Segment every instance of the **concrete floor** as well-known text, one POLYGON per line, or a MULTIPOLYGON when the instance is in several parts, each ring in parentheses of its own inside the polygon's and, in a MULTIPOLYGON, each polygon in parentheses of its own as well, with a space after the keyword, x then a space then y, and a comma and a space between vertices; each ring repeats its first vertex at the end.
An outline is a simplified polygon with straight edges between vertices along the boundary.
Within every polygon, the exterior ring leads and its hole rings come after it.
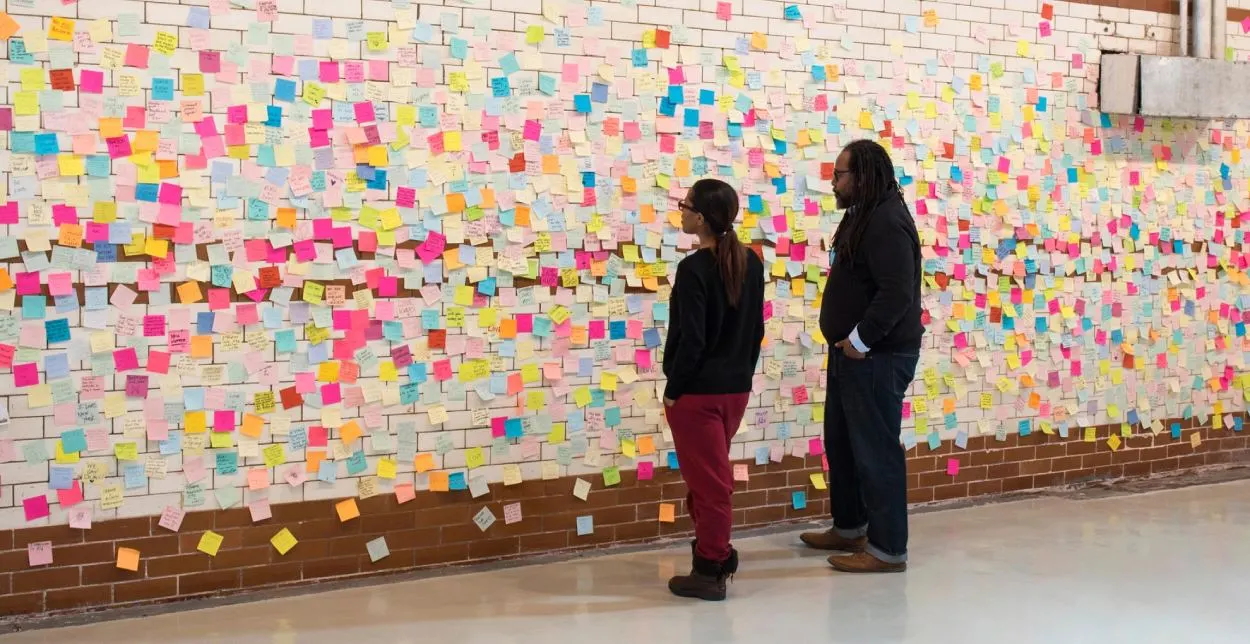
POLYGON ((663 585, 668 576, 688 568, 688 548, 680 547, 358 588, 66 628, 33 631, 0 637, 4 644, 43 642, 279 643, 576 642, 756 642, 1093 643, 1215 643, 1250 642, 1250 480, 1141 494, 1088 499, 1044 498, 914 515, 910 570, 903 575, 849 576, 831 571, 820 554, 797 548, 797 534, 789 533, 739 540, 743 565, 724 604, 672 598, 663 585))

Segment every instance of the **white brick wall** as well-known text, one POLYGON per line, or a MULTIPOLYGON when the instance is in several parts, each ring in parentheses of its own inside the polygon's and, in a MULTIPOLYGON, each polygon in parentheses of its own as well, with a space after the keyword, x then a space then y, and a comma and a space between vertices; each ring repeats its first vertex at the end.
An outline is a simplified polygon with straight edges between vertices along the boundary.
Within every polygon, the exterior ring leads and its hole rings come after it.
MULTIPOLYGON (((437 115, 479 115, 486 107, 490 78, 502 76, 500 57, 515 52, 522 70, 511 77, 514 92, 523 78, 536 83, 536 69, 557 78, 556 96, 526 96, 516 103, 521 123, 532 114, 544 121, 543 135, 584 136, 587 142, 557 153, 557 138, 546 151, 574 169, 587 162, 612 188, 601 193, 609 202, 600 215, 610 228, 624 224, 627 207, 619 188, 625 174, 640 182, 639 201, 659 205, 658 222, 638 229, 661 236, 670 229, 664 220, 671 203, 642 164, 647 160, 673 161, 674 154, 661 154, 653 129, 658 105, 653 95, 667 96, 668 68, 681 65, 688 84, 737 101, 741 95, 757 108, 768 107, 776 136, 784 136, 790 149, 786 155, 774 154, 769 131, 744 126, 745 137, 731 146, 711 140, 701 140, 711 176, 722 166, 744 195, 765 195, 772 214, 822 198, 825 189, 800 193, 800 179, 820 176, 820 163, 832 163, 843 144, 881 129, 889 120, 898 144, 887 142, 909 184, 905 190, 913 203, 930 184, 938 197, 915 207, 918 226, 926 243, 927 276, 965 270, 975 274, 943 290, 929 284, 924 303, 932 319, 903 431, 906 444, 915 439, 923 452, 930 431, 944 441, 968 434, 1018 431, 1020 419, 1030 420, 1034 431, 1065 422, 1072 426, 1121 422, 1130 410, 1151 420, 1243 410, 1248 345, 1233 323, 1233 311, 1250 310, 1250 301, 1220 274, 1209 272, 1204 255, 1175 256, 1137 246, 1129 252, 1120 214, 1138 226, 1141 236, 1161 235, 1205 244, 1220 260, 1236 262, 1243 242, 1227 224, 1217 242, 1214 212, 1197 205, 1231 196, 1238 210, 1245 210, 1246 165, 1229 150, 1211 157, 1212 129, 1235 141, 1234 150, 1246 147, 1247 124, 1168 123, 1146 119, 1137 133, 1132 119, 1111 118, 1107 127, 1094 109, 1099 48, 1168 53, 1174 50, 1175 17, 1092 5, 1055 2, 1051 36, 1040 35, 1040 0, 949 0, 937 2, 890 0, 827 0, 798 2, 803 21, 784 19, 787 3, 768 0, 730 0, 730 20, 717 17, 718 0, 668 0, 661 2, 494 0, 467 5, 418 0, 405 10, 386 0, 339 0, 331 3, 278 0, 278 21, 267 31, 280 37, 248 35, 259 21, 255 11, 238 8, 209 16, 210 28, 203 30, 211 49, 222 50, 223 73, 204 73, 204 110, 215 118, 218 132, 224 131, 228 106, 240 103, 231 92, 249 97, 251 80, 273 89, 282 55, 294 57, 297 102, 261 101, 283 106, 284 127, 268 132, 290 150, 289 169, 308 163, 308 106, 299 98, 311 85, 299 78, 300 62, 317 64, 336 52, 354 58, 387 60, 392 83, 333 88, 321 108, 332 107, 332 99, 363 101, 375 90, 388 107, 388 123, 394 123, 400 107, 434 108, 437 115), (1022 297, 1016 312, 1016 335, 1009 344, 1001 321, 975 328, 973 316, 956 321, 957 308, 976 309, 977 296, 997 291, 998 276, 1013 272, 1016 247, 987 263, 982 255, 996 253, 1002 240, 1025 234, 1030 262, 1038 262, 1039 283, 1067 273, 1052 266, 1068 254, 1047 248, 1079 222, 1089 265, 1062 286, 1044 285, 1022 297), (1127 335, 1122 343, 1094 342, 1094 329, 1077 334, 1072 318, 1048 312, 1050 299, 1063 308, 1081 305, 1099 328, 1120 329, 1127 335), (466 108, 447 87, 453 71, 464 71, 467 65, 452 57, 453 38, 467 42, 473 74, 466 108), (650 51, 645 69, 633 69, 630 56, 656 28, 671 30, 674 48, 650 51), (609 104, 596 103, 591 118, 570 114, 574 96, 610 79, 609 104), (778 195, 759 167, 749 167, 745 148, 767 149, 763 158, 787 180, 786 196, 778 195), (643 127, 643 141, 635 146, 604 132, 605 107, 609 116, 643 127), (1192 268, 1197 280, 1174 284, 1141 272, 1145 265, 1192 268), (1110 257, 1114 248, 1120 263, 1110 281, 1086 280, 1095 258, 1110 257), (398 48, 410 45, 413 28, 430 31, 430 42, 419 43, 417 67, 405 67, 398 48), (971 243, 971 265, 960 259, 959 219, 968 219, 982 239, 971 243), (364 32, 390 32, 387 49, 375 53, 352 37, 362 25, 364 32), (953 165, 971 179, 968 190, 954 191, 949 179, 953 163, 942 154, 945 143, 957 149, 953 165), (1229 167, 1229 190, 1194 195, 1191 186, 1208 187, 1223 163, 1229 167), (837 65, 839 77, 819 84, 810 73, 815 65, 837 65), (1194 381, 1218 382, 1228 368, 1236 377, 1216 392, 1193 388, 1194 381), (1145 361, 1144 368, 1118 371, 1126 348, 1145 361), (312 39, 317 21, 330 18, 334 41, 312 39), (747 73, 739 79, 728 75, 721 62, 734 55, 747 73), (540 25, 546 39, 537 47, 525 45, 526 28, 540 25), (823 94, 832 110, 820 114, 802 97, 823 94), (734 51, 757 32, 767 38, 767 47, 734 51), (1037 206, 1028 204, 1027 191, 1016 188, 1020 177, 1039 190, 1037 206), (566 63, 582 64, 572 83, 558 83, 566 63), (1010 159, 1010 179, 1000 186, 996 171, 1001 157, 1010 159), (1165 164, 1155 161, 1158 146, 1171 146, 1173 160, 1165 164), (1035 331, 1038 316, 1061 333, 1035 331), (238 45, 244 64, 236 68, 228 51, 238 45), (1067 174, 1078 169, 1086 184, 1068 184, 1067 174), (1203 212, 1178 217, 1177 202, 1203 212), (1103 311, 1114 300, 1124 306, 1117 317, 1103 311), (556 30, 568 28, 569 46, 558 44, 556 30), (1084 378, 1073 376, 1073 360, 1080 360, 1084 378), (1207 323, 1203 310, 1214 311, 1221 322, 1207 323), (1160 354, 1167 356, 1168 368, 1153 368, 1160 354), (952 347, 966 341, 970 348, 967 356, 952 347), (925 24, 927 10, 935 13, 937 24, 925 24), (1101 244, 1090 245, 1094 229, 1100 232, 1101 244), (1075 347, 1067 358, 1058 350, 1061 345, 1075 347), (1133 171, 1142 176, 1136 187, 1129 184, 1133 171), (1049 409, 1029 406, 1032 395, 1049 409), (1185 305, 1196 306, 1195 315, 1183 315, 1185 305), (1103 147, 1102 154, 1092 154, 1093 140, 1103 147), (1060 87, 1053 87, 1051 74, 1060 74, 1060 87), (257 63, 260 75, 251 78, 251 64, 257 63), (480 21, 487 23, 487 33, 475 30, 480 21), (797 144, 823 135, 804 149, 797 144), (1041 111, 1039 98, 1047 99, 1048 109, 1041 111), (988 408, 982 408, 982 394, 988 394, 988 408), (1083 59, 1084 66, 1074 64, 1074 54, 1083 59), (435 88, 422 80, 429 73, 435 88), (1047 382, 1055 371, 1058 385, 1047 382), (1182 311, 1174 313, 1171 296, 1182 311), (873 125, 861 128, 862 117, 873 125)), ((135 231, 151 231, 150 221, 140 219, 133 198, 138 169, 133 160, 113 159, 109 177, 89 179, 62 172, 51 156, 38 165, 29 151, 33 126, 57 132, 60 149, 69 161, 83 157, 69 153, 74 134, 88 134, 83 143, 99 156, 107 149, 95 136, 101 126, 89 105, 105 110, 128 107, 166 109, 152 94, 153 77, 174 76, 176 95, 168 110, 177 118, 187 85, 182 75, 200 72, 199 52, 192 48, 191 12, 210 8, 207 0, 180 4, 171 0, 102 0, 64 5, 58 0, 8 3, 8 11, 23 28, 18 37, 35 48, 33 66, 10 57, 0 89, 0 101, 7 107, 23 106, 39 85, 22 71, 69 63, 79 84, 84 70, 104 71, 104 93, 40 92, 40 120, 19 114, 11 131, 2 132, 5 201, 19 203, 18 224, 2 224, 6 235, 36 246, 41 238, 56 241, 60 232, 42 212, 67 202, 76 206, 79 221, 90 220, 96 202, 115 200, 135 231), (131 44, 151 45, 158 30, 177 34, 179 48, 169 63, 175 74, 162 73, 159 54, 151 54, 149 68, 103 69, 102 61, 131 44), (77 31, 87 31, 95 19, 107 21, 112 37, 76 51, 55 39, 42 46, 35 33, 47 33, 53 16, 75 18, 77 31), (141 88, 139 96, 118 96, 122 76, 134 76, 141 88), (140 20, 136 34, 124 34, 122 26, 133 15, 140 20)), ((566 416, 585 422, 585 413, 572 403, 577 388, 602 386, 604 373, 624 373, 641 343, 630 339, 611 342, 610 352, 625 348, 619 360, 596 358, 594 348, 574 346, 565 357, 553 356, 551 343, 534 339, 533 356, 503 357, 503 372, 517 373, 528 364, 561 363, 566 376, 559 384, 548 380, 526 387, 520 398, 500 394, 486 402, 470 389, 462 398, 452 400, 456 380, 422 389, 419 404, 378 404, 382 422, 378 429, 395 445, 406 422, 415 426, 418 452, 434 454, 437 468, 463 472, 469 448, 483 448, 486 464, 470 473, 496 483, 503 477, 503 464, 523 462, 527 478, 539 476, 541 460, 559 460, 562 447, 573 455, 559 466, 562 474, 597 475, 604 466, 634 467, 635 460, 615 450, 601 450, 598 466, 584 462, 585 445, 599 445, 600 431, 568 431, 571 440, 559 446, 548 443, 545 432, 535 433, 540 456, 527 459, 515 440, 495 452, 490 430, 474 420, 471 410, 489 409, 489 416, 538 418, 535 411, 522 409, 529 392, 545 393, 544 412, 553 423, 566 416), (427 414, 432 402, 444 405, 450 420, 441 426, 432 426, 427 414), (592 360, 592 376, 577 375, 579 357, 592 360)), ((143 416, 141 400, 127 399, 124 414, 83 427, 107 431, 108 448, 86 452, 76 464, 26 456, 32 445, 42 443, 50 458, 63 431, 82 427, 58 418, 52 405, 32 407, 31 388, 17 386, 12 373, 1 373, 0 392, 13 419, 0 430, 0 529, 64 522, 66 515, 47 486, 54 467, 72 467, 77 478, 86 476, 88 462, 102 466, 104 479, 85 485, 86 502, 95 505, 95 518, 159 514, 166 505, 181 503, 187 482, 181 451, 166 456, 166 475, 125 491, 125 503, 116 511, 99 508, 102 487, 125 482, 112 451, 116 444, 136 441, 142 459, 160 453, 159 443, 124 435, 125 415, 143 416), (50 517, 27 522, 22 500, 43 493, 53 501, 50 517)), ((753 458, 759 449, 782 445, 788 454, 821 433, 819 408, 823 402, 823 347, 808 336, 803 325, 815 321, 817 284, 807 284, 803 297, 791 295, 790 281, 770 277, 775 309, 750 411, 730 454, 735 458, 753 458), (798 386, 805 386, 809 402, 797 404, 792 399, 798 386)), ((471 179, 493 183, 497 197, 533 199, 508 187, 507 156, 484 148, 468 153, 441 155, 446 165, 429 161, 427 137, 462 129, 467 150, 480 140, 480 117, 429 127, 419 125, 408 133, 416 149, 398 144, 392 149, 387 193, 370 193, 364 201, 382 210, 393 206, 398 187, 414 185, 410 170, 424 170, 427 177, 478 162, 486 165, 468 167, 471 179)), ((0 344, 19 347, 14 364, 37 364, 40 385, 49 384, 45 358, 69 354, 70 403, 85 402, 78 396, 92 373, 90 336, 99 329, 85 328, 82 310, 46 311, 46 320, 69 319, 72 342, 46 345, 43 320, 15 302, 12 288, 0 292, 0 344)), ((358 477, 348 477, 343 464, 336 464, 339 479, 332 484, 313 480, 292 488, 281 477, 289 467, 303 468, 309 450, 290 447, 288 436, 270 431, 285 416, 294 430, 322 424, 322 411, 309 405, 268 415, 258 450, 277 442, 285 446, 287 463, 268 473, 272 485, 263 491, 244 490, 243 502, 267 497, 272 503, 356 495, 358 477)), ((273 232, 272 220, 244 228, 242 205, 229 201, 225 182, 211 182, 206 202, 190 193, 209 184, 210 170, 189 169, 185 154, 179 158, 181 173, 164 181, 184 186, 181 218, 198 226, 215 245, 273 232), (212 228, 213 212, 225 215, 223 227, 212 228)), ((642 457, 664 465, 667 449, 657 396, 662 390, 662 376, 642 372, 640 381, 606 394, 605 410, 620 408, 620 429, 653 439, 658 453, 642 457)), ((297 372, 317 369, 274 349, 275 333, 293 329, 300 354, 309 352, 307 330, 281 305, 275 326, 248 325, 247 336, 261 334, 270 339, 262 360, 276 369, 276 382, 264 383, 253 373, 242 382, 208 387, 246 395, 245 408, 252 410, 254 393, 292 387, 297 372)), ((637 309, 624 316, 591 308, 591 296, 622 305, 621 293, 583 271, 582 284, 594 287, 566 305, 579 325, 594 320, 640 320, 663 333, 665 323, 651 316, 655 295, 639 295, 637 309)), ((189 328, 206 304, 154 304, 112 307, 103 314, 108 330, 117 331, 124 315, 141 320, 143 315, 189 315, 183 328, 189 328)), ((266 467, 260 456, 240 456, 238 475, 217 475, 214 449, 201 455, 207 468, 205 508, 218 506, 214 490, 246 486, 246 470, 266 467)), ((184 391, 206 385, 207 367, 241 364, 250 349, 225 352, 223 329, 216 329, 214 359, 197 362, 189 374, 173 377, 184 391)), ((821 204, 806 259, 794 265, 824 275, 826 243, 836 226, 837 214, 821 204)), ((423 211, 411 213, 411 223, 439 221, 450 234, 460 218, 437 216, 429 207, 443 199, 450 177, 444 177, 444 185, 418 190, 423 211)), ((38 270, 45 285, 49 274, 67 270, 40 265, 38 253, 23 257, 8 250, 0 261, 11 277, 38 270)), ((495 304, 502 315, 554 313, 553 297, 524 307, 503 304, 518 292, 503 286, 495 304)), ((252 144, 247 162, 228 161, 234 175, 251 172, 241 185, 263 185, 266 169, 257 166, 259 147, 252 144)), ((429 308, 445 323, 455 285, 467 283, 459 276, 442 279, 443 299, 432 305, 416 299, 416 312, 429 308)), ((400 458, 396 480, 380 482, 383 494, 404 481, 426 488, 429 476, 415 473, 413 463, 400 458)), ((203 143, 190 122, 157 134, 171 144, 190 143, 193 151, 203 143)), ((317 263, 301 265, 307 279, 349 278, 326 256, 317 263)), ((396 383, 380 383, 376 367, 356 384, 385 389, 389 400, 398 400, 398 386, 410 381, 404 372, 396 383)), ((555 175, 520 182, 546 195, 564 195, 563 177, 555 175)), ((700 115, 723 129, 727 120, 739 122, 742 114, 709 106, 700 115)), ((383 455, 397 456, 399 447, 367 451, 365 475, 374 476, 383 455)), ((764 242, 770 261, 775 253, 771 229, 753 220, 752 239, 764 242)), ((312 213, 302 206, 292 240, 307 240, 312 213)), ((589 216, 578 219, 578 208, 559 203, 576 233, 585 233, 589 216)), ((241 250, 235 258, 214 262, 254 271, 267 263, 248 260, 241 250)), ((1244 60, 1250 43, 1232 23, 1229 43, 1244 60)), ((413 350, 423 347, 427 335, 417 324, 402 339, 413 350)), ((374 405, 342 407, 341 422, 360 420, 374 405)), ((188 279, 187 265, 160 279, 166 291, 188 279)), ((452 338, 483 337, 472 310, 466 329, 450 333, 452 338)), ((351 226, 357 239, 363 230, 356 205, 338 226, 351 226)), ((507 348, 498 337, 488 337, 483 356, 498 356, 507 348)), ((124 374, 104 374, 108 392, 124 391, 124 374)), ((127 372, 150 375, 150 397, 163 397, 159 373, 127 372)), ((387 359, 391 343, 376 339, 368 344, 381 360, 387 359)), ((520 250, 520 239, 499 235, 494 248, 520 250)), ((134 287, 134 278, 110 264, 105 277, 119 278, 134 287)), ((362 258, 362 264, 398 274, 395 264, 362 258)), ((449 358, 456 369, 466 357, 436 352, 425 363, 449 358)), ((683 236, 677 248, 665 248, 667 257, 677 258, 691 246, 683 236)), ((671 177, 677 196, 696 176, 671 177)), ((698 142, 697 132, 677 129, 682 145, 698 142)), ((279 185, 275 205, 292 203, 286 185, 279 185)), ((487 111, 500 112, 507 129, 516 117, 493 103, 487 111)), ((147 349, 168 349, 168 337, 155 335, 147 349)), ((335 141, 346 154, 341 171, 354 167, 341 137, 335 141)), ((298 277, 300 264, 282 264, 283 274, 298 277)), ((88 279, 82 270, 69 270, 75 285, 88 279)), ((147 129, 160 130, 155 111, 147 117, 147 129)), ((139 337, 116 336, 119 348, 139 337)), ((131 123, 123 128, 133 141, 138 127, 131 123)), ((601 248, 573 239, 572 248, 601 248)), ((541 261, 553 265, 558 256, 547 252, 541 261)), ((336 123, 336 131, 353 124, 348 120, 336 123)), ((339 434, 330 434, 329 454, 339 434)), ((231 319, 236 309, 217 313, 231 319)), ((479 254, 493 246, 477 244, 479 254)), ((510 130, 499 137, 510 141, 510 130)))

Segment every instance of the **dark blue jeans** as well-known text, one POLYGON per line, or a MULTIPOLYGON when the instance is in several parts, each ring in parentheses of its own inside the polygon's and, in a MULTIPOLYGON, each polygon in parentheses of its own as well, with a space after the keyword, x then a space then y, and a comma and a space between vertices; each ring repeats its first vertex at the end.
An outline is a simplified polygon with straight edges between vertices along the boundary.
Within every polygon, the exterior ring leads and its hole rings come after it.
POLYGON ((914 378, 918 360, 918 354, 872 352, 863 360, 849 359, 834 347, 830 352, 825 423, 825 446, 830 469, 830 499, 835 531, 843 537, 854 538, 867 535, 869 553, 885 562, 898 563, 906 561, 908 530, 905 456, 900 440, 903 401, 907 390, 914 378))

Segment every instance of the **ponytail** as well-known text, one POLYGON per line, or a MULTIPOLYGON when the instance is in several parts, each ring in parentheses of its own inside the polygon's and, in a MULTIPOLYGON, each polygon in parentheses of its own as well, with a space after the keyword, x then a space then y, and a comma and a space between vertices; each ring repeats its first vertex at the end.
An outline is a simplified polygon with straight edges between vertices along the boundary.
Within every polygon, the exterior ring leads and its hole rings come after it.
POLYGON ((691 200, 694 210, 703 216, 710 229, 718 238, 714 252, 719 274, 726 290, 726 295, 731 308, 736 308, 741 298, 745 277, 748 251, 735 234, 733 224, 739 213, 739 202, 737 192, 725 182, 711 178, 698 180, 691 188, 691 200))
POLYGON ((748 251, 731 229, 722 234, 718 241, 715 253, 718 269, 726 290, 727 297, 730 307, 736 309, 742 293, 745 278, 747 255, 748 251))

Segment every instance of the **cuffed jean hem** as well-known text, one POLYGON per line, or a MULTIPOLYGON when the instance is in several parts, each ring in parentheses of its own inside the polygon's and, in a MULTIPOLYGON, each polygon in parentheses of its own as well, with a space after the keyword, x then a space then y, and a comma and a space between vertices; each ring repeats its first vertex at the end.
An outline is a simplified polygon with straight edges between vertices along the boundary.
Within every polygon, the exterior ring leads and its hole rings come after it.
POLYGON ((907 563, 907 554, 895 555, 889 555, 879 549, 869 542, 864 551, 881 561, 891 564, 907 563))
POLYGON ((867 533, 868 525, 864 523, 864 525, 854 529, 844 529, 834 526, 834 531, 839 537, 847 539, 857 539, 866 536, 867 533))

